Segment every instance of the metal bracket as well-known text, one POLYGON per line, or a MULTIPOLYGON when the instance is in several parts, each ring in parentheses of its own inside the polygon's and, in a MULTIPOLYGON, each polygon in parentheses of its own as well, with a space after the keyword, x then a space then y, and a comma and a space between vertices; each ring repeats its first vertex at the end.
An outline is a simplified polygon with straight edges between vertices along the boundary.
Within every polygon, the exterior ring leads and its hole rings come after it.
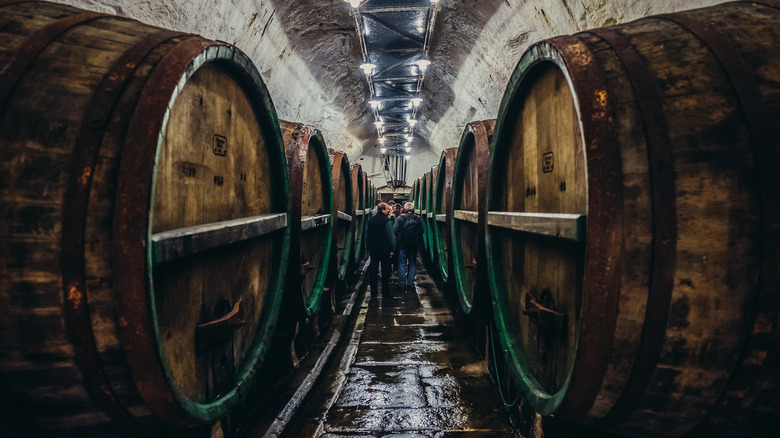
POLYGON ((235 304, 230 312, 224 316, 216 320, 207 323, 201 324, 196 327, 196 342, 198 350, 202 350, 212 344, 233 335, 233 330, 244 325, 243 314, 242 297, 235 304))
POLYGON ((525 305, 526 309, 522 312, 534 320, 540 329, 547 330, 557 335, 561 335, 565 330, 567 319, 566 315, 555 311, 543 305, 537 301, 530 294, 526 294, 526 301, 525 305))

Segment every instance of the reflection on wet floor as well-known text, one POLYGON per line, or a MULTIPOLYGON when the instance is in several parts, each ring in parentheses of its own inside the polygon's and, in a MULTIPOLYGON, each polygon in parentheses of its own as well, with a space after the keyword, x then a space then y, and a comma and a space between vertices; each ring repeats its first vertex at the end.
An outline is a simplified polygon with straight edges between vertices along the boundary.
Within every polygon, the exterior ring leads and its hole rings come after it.
POLYGON ((366 293, 354 333, 339 366, 334 367, 314 399, 319 407, 298 422, 288 436, 313 436, 327 438, 380 438, 509 437, 515 436, 491 381, 485 364, 465 339, 460 338, 452 312, 426 271, 420 265, 414 290, 404 292, 397 287, 395 278, 391 278, 392 298, 380 290, 379 298, 373 299, 366 293))

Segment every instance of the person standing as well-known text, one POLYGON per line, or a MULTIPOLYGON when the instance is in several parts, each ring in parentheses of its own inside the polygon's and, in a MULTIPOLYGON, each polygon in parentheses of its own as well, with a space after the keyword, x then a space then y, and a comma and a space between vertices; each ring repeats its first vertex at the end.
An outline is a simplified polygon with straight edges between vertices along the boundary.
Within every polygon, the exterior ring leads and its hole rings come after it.
POLYGON ((394 229, 398 248, 398 262, 399 284, 404 290, 408 287, 413 287, 416 270, 416 258, 419 245, 422 240, 422 224, 421 220, 414 212, 414 205, 410 202, 404 203, 404 213, 396 221, 394 229))
POLYGON ((370 256, 369 273, 369 278, 372 299, 378 296, 378 272, 380 263, 382 270, 382 288, 384 297, 390 297, 390 291, 389 278, 391 274, 390 262, 395 246, 395 237, 393 226, 388 217, 389 209, 387 203, 380 203, 377 207, 377 214, 370 219, 368 223, 367 242, 367 248, 370 256))

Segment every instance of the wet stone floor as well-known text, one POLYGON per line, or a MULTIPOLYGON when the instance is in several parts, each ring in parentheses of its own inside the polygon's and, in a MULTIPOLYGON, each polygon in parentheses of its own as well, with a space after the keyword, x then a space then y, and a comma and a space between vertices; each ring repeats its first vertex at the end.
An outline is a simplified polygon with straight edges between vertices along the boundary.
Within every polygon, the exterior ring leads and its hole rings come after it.
POLYGON ((452 312, 432 280, 418 261, 418 272, 414 290, 401 291, 394 275, 391 279, 391 296, 380 289, 379 297, 372 299, 367 290, 350 341, 343 354, 332 367, 320 389, 316 391, 312 405, 285 436, 335 438, 380 438, 510 437, 515 436, 488 373, 486 365, 467 340, 462 338, 452 312))

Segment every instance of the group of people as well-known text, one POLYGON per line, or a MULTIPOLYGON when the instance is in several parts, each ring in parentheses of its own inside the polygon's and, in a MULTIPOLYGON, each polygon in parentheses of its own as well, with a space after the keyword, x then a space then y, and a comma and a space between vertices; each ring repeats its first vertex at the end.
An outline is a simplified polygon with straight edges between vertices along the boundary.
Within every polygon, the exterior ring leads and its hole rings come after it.
POLYGON ((410 202, 405 203, 401 213, 401 206, 392 201, 388 203, 378 201, 368 222, 367 247, 370 258, 369 271, 370 288, 372 297, 377 297, 378 277, 380 265, 382 270, 382 285, 383 297, 391 296, 389 279, 392 271, 391 264, 398 267, 398 285, 403 291, 413 286, 414 279, 416 272, 416 258, 419 245, 422 241, 423 231, 421 219, 414 212, 414 205, 410 202))

